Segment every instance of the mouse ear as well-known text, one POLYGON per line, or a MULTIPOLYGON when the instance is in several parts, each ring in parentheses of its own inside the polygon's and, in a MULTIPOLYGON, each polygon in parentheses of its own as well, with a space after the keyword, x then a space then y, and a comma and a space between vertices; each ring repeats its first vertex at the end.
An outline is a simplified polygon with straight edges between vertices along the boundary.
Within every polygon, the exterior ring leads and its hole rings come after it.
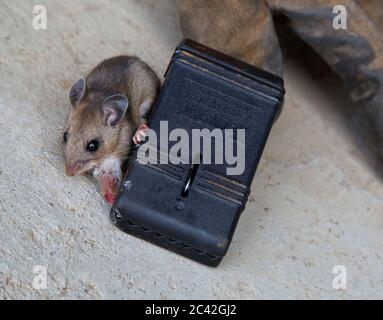
POLYGON ((86 93, 86 83, 84 79, 83 78, 79 80, 73 85, 73 86, 70 91, 69 97, 71 102, 72 106, 76 106, 84 97, 86 93))
POLYGON ((102 109, 104 116, 104 124, 107 126, 116 126, 125 116, 126 112, 128 108, 128 99, 123 95, 118 95, 120 94, 111 96, 104 100, 102 107, 102 109))

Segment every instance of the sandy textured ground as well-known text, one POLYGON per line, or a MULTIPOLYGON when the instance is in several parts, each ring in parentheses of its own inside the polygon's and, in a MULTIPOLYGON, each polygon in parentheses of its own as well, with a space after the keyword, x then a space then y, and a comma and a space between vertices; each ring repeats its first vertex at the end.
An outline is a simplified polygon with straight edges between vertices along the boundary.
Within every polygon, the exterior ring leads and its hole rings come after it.
POLYGON ((218 269, 205 267, 125 234, 113 227, 109 220, 108 209, 93 183, 85 178, 66 178, 57 141, 59 129, 64 122, 68 106, 67 92, 73 82, 104 58, 123 53, 138 55, 152 66, 159 75, 163 74, 173 50, 181 38, 177 17, 172 3, 168 1, 99 0, 61 1, 2 0, 1 5, 0 36, 0 297, 9 299, 22 298, 161 298, 242 298, 383 298, 383 200, 382 183, 377 177, 373 162, 369 160, 352 133, 346 110, 348 102, 337 91, 337 81, 321 86, 293 61, 287 61, 286 72, 287 94, 285 108, 271 135, 255 180, 249 204, 240 221, 229 253, 218 269), (32 9, 35 4, 45 4, 48 11, 48 30, 36 31, 32 28, 32 9), (347 290, 335 291, 332 285, 332 270, 335 265, 344 265, 347 269, 347 290), (46 291, 32 289, 33 268, 37 265, 47 266, 48 278, 46 291))

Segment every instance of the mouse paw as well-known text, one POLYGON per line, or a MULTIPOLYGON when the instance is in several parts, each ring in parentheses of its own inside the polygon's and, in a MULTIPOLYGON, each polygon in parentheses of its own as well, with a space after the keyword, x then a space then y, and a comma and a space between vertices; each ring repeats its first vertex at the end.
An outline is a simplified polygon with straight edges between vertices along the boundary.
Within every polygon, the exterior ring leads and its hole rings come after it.
POLYGON ((136 145, 141 143, 145 141, 146 135, 145 131, 149 129, 149 127, 145 124, 141 124, 143 125, 140 125, 132 139, 133 139, 133 141, 136 145))
POLYGON ((101 193, 109 204, 113 204, 115 200, 122 177, 121 167, 121 163, 120 159, 116 158, 117 157, 110 156, 103 161, 93 172, 94 178, 98 179, 101 193))

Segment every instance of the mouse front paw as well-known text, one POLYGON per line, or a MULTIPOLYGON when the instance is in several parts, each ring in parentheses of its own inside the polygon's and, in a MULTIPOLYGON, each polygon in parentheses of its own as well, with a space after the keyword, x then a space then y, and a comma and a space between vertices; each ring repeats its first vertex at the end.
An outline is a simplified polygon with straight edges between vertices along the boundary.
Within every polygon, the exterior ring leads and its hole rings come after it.
POLYGON ((113 204, 116 198, 122 177, 121 164, 121 160, 114 156, 110 156, 103 161, 99 166, 94 169, 93 174, 95 178, 99 181, 100 191, 104 197, 107 203, 113 204))
POLYGON ((116 177, 110 174, 104 174, 100 176, 100 188, 106 202, 112 205, 114 204, 116 197, 118 189, 119 183, 119 179, 116 177))
POLYGON ((145 141, 146 135, 146 131, 150 128, 145 124, 141 124, 143 125, 140 125, 132 139, 133 139, 133 141, 136 145, 141 143, 145 141))
POLYGON ((109 204, 112 205, 114 204, 116 196, 116 194, 109 193, 105 193, 104 196, 105 201, 109 204))

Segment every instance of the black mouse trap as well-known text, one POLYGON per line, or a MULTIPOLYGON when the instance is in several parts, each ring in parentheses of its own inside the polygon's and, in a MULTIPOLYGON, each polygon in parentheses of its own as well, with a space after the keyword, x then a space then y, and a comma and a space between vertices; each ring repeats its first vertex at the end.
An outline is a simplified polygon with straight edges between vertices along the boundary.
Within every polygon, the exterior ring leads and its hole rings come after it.
POLYGON ((210 266, 217 266, 227 251, 241 213, 244 209, 254 175, 272 125, 281 107, 284 95, 283 79, 215 51, 192 41, 186 40, 177 48, 168 68, 163 86, 151 113, 148 123, 150 128, 157 134, 159 146, 155 156, 157 162, 143 163, 139 160, 136 151, 136 158, 130 161, 119 194, 111 211, 112 222, 122 230, 187 257, 210 266), (162 149, 165 126, 168 134, 176 129, 182 129, 189 137, 193 137, 193 130, 199 129, 217 133, 210 142, 212 156, 207 162, 203 147, 204 139, 198 141, 201 153, 192 152, 196 142, 189 139, 186 146, 191 150, 184 157, 185 161, 179 164, 171 160, 171 152, 165 153, 180 141, 167 141, 168 145, 162 149), (222 152, 214 152, 221 135, 225 138, 228 131, 231 138, 232 146, 224 144, 222 152), (168 163, 158 160, 163 158, 169 156, 168 163), (234 163, 235 156, 238 161, 234 163))

